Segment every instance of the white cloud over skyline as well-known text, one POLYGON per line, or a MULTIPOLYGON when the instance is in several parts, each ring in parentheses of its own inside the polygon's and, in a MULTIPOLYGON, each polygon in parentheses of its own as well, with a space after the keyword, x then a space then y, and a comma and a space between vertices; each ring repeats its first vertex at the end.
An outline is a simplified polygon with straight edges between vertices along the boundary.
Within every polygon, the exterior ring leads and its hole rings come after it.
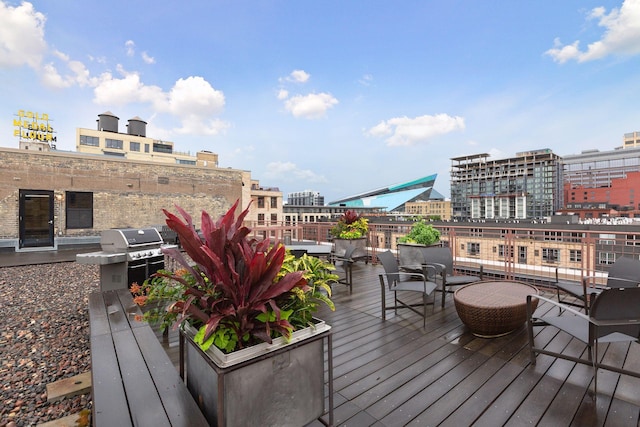
MULTIPOLYGON (((640 54, 640 0, 594 0, 583 10, 572 3, 543 0, 490 10, 470 0, 464 0, 457 6, 438 0, 421 7, 382 5, 365 16, 356 4, 343 5, 338 15, 334 4, 318 4, 312 17, 307 4, 293 4, 286 17, 266 11, 276 5, 270 0, 248 11, 234 3, 216 4, 194 0, 197 15, 170 3, 152 27, 138 24, 150 4, 117 0, 108 6, 91 0, 76 5, 38 1, 27 2, 0 0, 0 77, 5 84, 0 110, 8 118, 20 109, 44 110, 54 117, 60 146, 74 150, 75 127, 90 127, 96 115, 108 109, 118 115, 141 116, 149 125, 150 136, 174 142, 177 151, 211 150, 219 154, 221 166, 249 170, 257 178, 290 191, 310 188, 323 192, 328 200, 448 169, 449 158, 474 152, 511 154, 544 146, 567 153, 619 144, 619 136, 637 126, 635 82, 640 54), (78 27, 77 14, 101 13, 103 21, 78 27), (465 7, 469 16, 458 14, 456 7, 465 7), (444 25, 424 25, 431 18, 444 25), (380 168, 390 160, 398 167, 380 168)), ((12 145, 10 122, 0 122, 0 134, 12 145)), ((438 190, 446 195, 447 178, 439 177, 438 190)))
POLYGON ((425 142, 436 136, 465 129, 464 118, 456 116, 455 117, 445 114, 438 114, 434 115, 425 115, 413 118, 403 117, 398 117, 383 121, 368 130, 366 134, 370 136, 384 138, 389 146, 410 146, 418 143, 425 142))
POLYGON ((620 8, 613 8, 607 15, 605 7, 595 7, 587 16, 587 20, 597 20, 599 26, 605 29, 602 39, 589 43, 586 50, 581 51, 579 39, 568 45, 563 45, 558 37, 554 41, 554 47, 545 52, 557 62, 562 64, 570 60, 575 60, 579 62, 583 62, 601 59, 610 55, 635 55, 640 53, 640 0, 626 0, 620 8))

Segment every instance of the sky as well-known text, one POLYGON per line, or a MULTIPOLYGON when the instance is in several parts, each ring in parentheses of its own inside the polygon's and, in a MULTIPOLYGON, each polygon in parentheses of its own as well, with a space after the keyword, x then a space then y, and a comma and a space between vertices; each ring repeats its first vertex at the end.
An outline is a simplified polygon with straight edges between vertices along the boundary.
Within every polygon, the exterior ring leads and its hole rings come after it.
POLYGON ((147 122, 147 137, 174 142, 174 150, 193 154, 204 149, 219 154, 219 167, 246 170, 265 187, 277 187, 285 194, 306 190, 319 191, 327 203, 351 195, 436 174, 435 190, 449 197, 451 158, 488 152, 492 159, 510 157, 519 152, 547 148, 562 156, 591 149, 612 150, 622 145, 623 134, 640 130, 640 0, 455 0, 191 1, 177 2, 137 1, 52 0, 27 2, 0 0, 0 146, 18 148, 12 121, 20 109, 49 115, 60 150, 75 150, 76 128, 95 129, 98 115, 109 110, 120 119, 120 132, 126 133, 126 122, 137 115, 147 122))

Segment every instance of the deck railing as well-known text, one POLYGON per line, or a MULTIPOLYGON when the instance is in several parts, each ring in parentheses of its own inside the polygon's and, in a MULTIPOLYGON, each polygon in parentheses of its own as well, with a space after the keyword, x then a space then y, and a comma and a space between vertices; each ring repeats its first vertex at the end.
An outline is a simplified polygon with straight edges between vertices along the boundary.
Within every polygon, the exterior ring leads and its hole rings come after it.
MULTIPOLYGON (((488 226, 465 223, 433 223, 441 233, 441 243, 451 248, 458 270, 475 270, 480 263, 487 275, 509 279, 524 280, 542 285, 565 281, 578 282, 585 276, 595 276, 600 284, 605 283, 608 269, 620 256, 640 259, 640 228, 636 231, 621 230, 614 226, 601 230, 587 230, 565 229, 555 223, 544 226, 510 228, 508 223, 488 226)), ((295 241, 306 241, 318 243, 332 242, 330 230, 335 224, 331 222, 320 222, 291 225, 266 223, 250 225, 253 237, 277 239, 284 242, 295 241)), ((409 232, 412 223, 391 222, 387 224, 370 223, 368 238, 369 253, 374 263, 378 252, 389 249, 395 252, 397 239, 409 232)))

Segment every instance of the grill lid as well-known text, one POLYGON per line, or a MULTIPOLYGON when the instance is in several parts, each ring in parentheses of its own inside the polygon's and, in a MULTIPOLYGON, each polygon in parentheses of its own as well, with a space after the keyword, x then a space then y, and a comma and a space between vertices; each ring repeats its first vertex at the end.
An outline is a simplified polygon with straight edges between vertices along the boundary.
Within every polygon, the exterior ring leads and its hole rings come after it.
POLYGON ((156 228, 144 228, 140 229, 128 228, 126 229, 114 229, 104 230, 101 235, 101 246, 103 251, 110 252, 126 252, 131 249, 136 249, 150 247, 159 247, 163 242, 162 238, 156 228))

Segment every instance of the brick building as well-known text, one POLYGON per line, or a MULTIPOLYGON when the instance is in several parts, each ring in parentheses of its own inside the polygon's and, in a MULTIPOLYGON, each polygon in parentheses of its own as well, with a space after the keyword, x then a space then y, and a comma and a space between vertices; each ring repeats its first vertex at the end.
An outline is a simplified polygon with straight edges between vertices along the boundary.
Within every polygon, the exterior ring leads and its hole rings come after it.
POLYGON ((199 224, 201 210, 207 210, 214 218, 224 213, 239 198, 245 207, 251 199, 250 171, 138 161, 72 152, 0 148, 0 213, 4 219, 0 224, 0 247, 18 250, 40 249, 90 240, 87 236, 98 236, 102 230, 110 228, 143 227, 164 224, 163 208, 175 211, 174 205, 178 204, 193 216, 195 223, 199 224))

